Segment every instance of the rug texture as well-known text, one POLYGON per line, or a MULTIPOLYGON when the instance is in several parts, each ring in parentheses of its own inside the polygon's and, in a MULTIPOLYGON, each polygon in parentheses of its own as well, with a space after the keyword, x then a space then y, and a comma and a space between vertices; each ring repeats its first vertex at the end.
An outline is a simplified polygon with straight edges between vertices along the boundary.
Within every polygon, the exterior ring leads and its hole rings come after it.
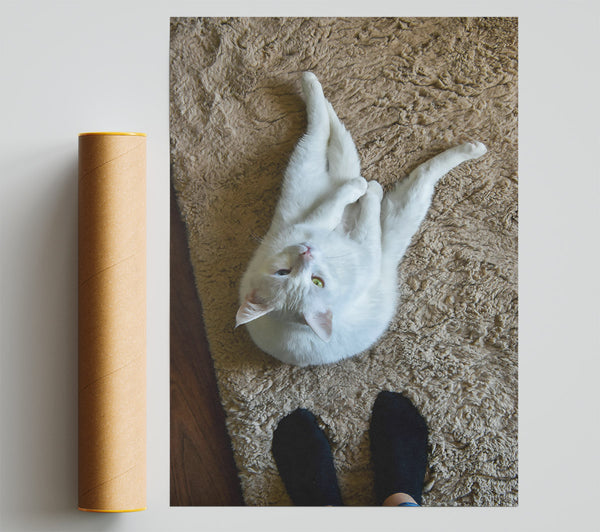
POLYGON ((171 134, 172 178, 188 234, 191 257, 222 400, 247 505, 290 505, 271 453, 272 433, 279 419, 298 407, 309 408, 318 418, 331 442, 344 502, 349 505, 374 505, 368 425, 374 400, 380 390, 400 391, 410 398, 429 422, 429 466, 423 502, 430 506, 517 505, 517 19, 500 18, 201 19, 177 18, 171 20, 171 134), (243 326, 234 331, 240 279, 260 237, 269 229, 287 159, 307 124, 300 94, 300 74, 306 70, 314 71, 342 121, 352 134, 361 157, 364 178, 377 180, 388 190, 418 164, 466 139, 485 142, 489 153, 454 170, 438 183, 431 209, 399 268, 400 306, 388 332, 370 351, 333 365, 303 368, 284 365, 255 348, 243 326))

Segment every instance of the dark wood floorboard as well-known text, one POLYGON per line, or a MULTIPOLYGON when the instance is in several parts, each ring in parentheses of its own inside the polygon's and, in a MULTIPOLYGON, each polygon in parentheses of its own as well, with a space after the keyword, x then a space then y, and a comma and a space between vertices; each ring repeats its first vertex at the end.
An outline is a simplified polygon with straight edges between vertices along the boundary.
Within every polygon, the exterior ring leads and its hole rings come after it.
POLYGON ((224 413, 219 399, 214 371, 202 318, 202 308, 197 294, 188 251, 186 232, 171 187, 170 302, 170 447, 170 506, 205 506, 244 505, 240 485, 226 428, 224 413))

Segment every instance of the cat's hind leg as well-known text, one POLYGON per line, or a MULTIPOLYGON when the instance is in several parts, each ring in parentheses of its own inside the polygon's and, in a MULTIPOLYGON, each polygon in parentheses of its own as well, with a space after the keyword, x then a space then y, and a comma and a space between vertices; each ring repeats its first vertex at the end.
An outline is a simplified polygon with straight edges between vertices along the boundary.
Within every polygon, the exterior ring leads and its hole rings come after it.
POLYGON ((307 127, 305 134, 299 141, 292 154, 288 170, 289 175, 301 175, 304 183, 314 180, 314 185, 319 185, 318 181, 326 170, 326 160, 327 144, 330 132, 329 116, 327 110, 326 101, 321 85, 315 75, 310 72, 304 72, 302 76, 302 94, 306 105, 307 127))
POLYGON ((330 125, 326 102, 321 85, 314 74, 305 71, 302 77, 302 84, 303 96, 306 104, 307 122, 307 130, 294 149, 285 172, 280 200, 273 221, 275 227, 283 222, 293 223, 305 218, 314 206, 331 192, 331 186, 327 177, 327 146, 330 125))
POLYGON ((463 144, 445 151, 422 164, 412 171, 408 177, 396 185, 394 189, 385 195, 382 204, 382 236, 384 260, 389 261, 391 266, 395 268, 403 256, 410 243, 412 237, 417 231, 429 208, 436 184, 440 178, 462 162, 477 158, 486 153, 487 149, 481 142, 463 144))
POLYGON ((329 135, 329 118, 326 104, 327 104, 322 87, 316 76, 311 72, 304 72, 301 79, 302 91, 302 95, 306 105, 307 121, 307 128, 306 135, 312 137, 317 137, 325 141, 329 135))
POLYGON ((329 118, 330 128, 329 140, 327 148, 327 155, 328 171, 330 178, 336 181, 354 178, 360 176, 360 159, 354 142, 350 134, 340 120, 335 112, 331 103, 327 101, 326 104, 329 118))

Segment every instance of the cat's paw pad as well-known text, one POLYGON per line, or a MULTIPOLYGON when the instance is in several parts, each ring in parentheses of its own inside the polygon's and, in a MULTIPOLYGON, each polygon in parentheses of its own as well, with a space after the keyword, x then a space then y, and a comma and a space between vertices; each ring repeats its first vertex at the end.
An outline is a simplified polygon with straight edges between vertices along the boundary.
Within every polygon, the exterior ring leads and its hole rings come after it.
POLYGON ((486 153, 487 149, 485 145, 480 142, 476 141, 474 142, 470 142, 463 144, 464 152, 472 158, 476 158, 480 157, 486 153))
POLYGON ((315 74, 311 72, 307 71, 302 73, 302 89, 304 96, 308 98, 322 94, 322 87, 315 74))
POLYGON ((383 190, 381 186, 377 181, 373 180, 372 180, 368 182, 367 194, 371 194, 377 197, 379 201, 381 201, 383 197, 383 190))

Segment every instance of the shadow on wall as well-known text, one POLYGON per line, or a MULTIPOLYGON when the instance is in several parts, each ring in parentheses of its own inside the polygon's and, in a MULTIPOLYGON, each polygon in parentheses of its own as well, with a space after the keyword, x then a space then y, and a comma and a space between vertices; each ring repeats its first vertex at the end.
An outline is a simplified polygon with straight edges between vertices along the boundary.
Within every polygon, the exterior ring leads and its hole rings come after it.
MULTIPOLYGON (((0 432, 3 489, 0 499, 3 530, 57 530, 69 520, 69 528, 79 521, 83 530, 98 526, 97 516, 77 511, 77 140, 71 143, 29 152, 4 165, 13 175, 28 176, 35 190, 27 190, 26 197, 18 197, 3 215, 2 224, 10 253, 3 257, 3 277, 6 282, 2 300, 11 302, 12 308, 3 308, 3 321, 12 334, 3 340, 0 376, 0 409, 3 428, 0 432), (14 279, 24 279, 26 283, 16 283, 14 279)), ((101 527, 109 526, 115 516, 105 516, 101 527)))

